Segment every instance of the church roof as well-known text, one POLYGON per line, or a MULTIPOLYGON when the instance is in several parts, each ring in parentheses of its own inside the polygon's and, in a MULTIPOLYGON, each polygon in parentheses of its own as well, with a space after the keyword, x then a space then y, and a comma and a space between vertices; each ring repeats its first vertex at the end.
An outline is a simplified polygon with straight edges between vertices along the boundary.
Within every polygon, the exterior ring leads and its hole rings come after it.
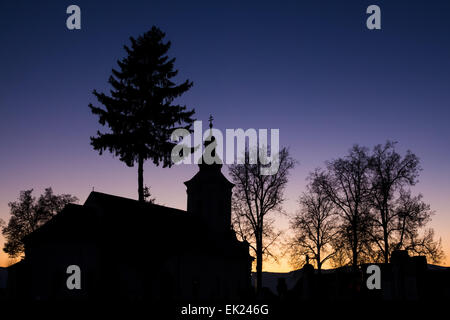
POLYGON ((188 213, 186 211, 178 209, 160 205, 147 202, 142 203, 136 200, 119 196, 98 192, 92 191, 85 202, 83 206, 92 207, 114 208, 115 210, 124 209, 128 211, 143 213, 158 212, 159 214, 180 215, 185 215, 188 213))
POLYGON ((140 237, 143 233, 148 234, 148 229, 150 229, 154 237, 166 230, 163 226, 169 226, 173 230, 177 230, 180 225, 186 225, 186 220, 189 215, 186 211, 150 203, 142 203, 136 200, 131 199, 99 192, 91 192, 87 199, 83 205, 72 204, 68 204, 63 210, 42 226, 23 239, 27 242, 33 241, 38 239, 51 238, 86 237, 93 234, 97 237, 103 237, 114 234, 120 235, 120 237, 140 237), (163 228, 154 228, 157 225, 163 228))
POLYGON ((211 183, 220 183, 225 185, 231 188, 235 185, 227 179, 223 174, 220 169, 218 170, 211 168, 211 170, 203 169, 205 170, 200 170, 189 180, 183 183, 188 187, 194 184, 207 185, 211 183))
MULTIPOLYGON (((208 239, 205 230, 207 226, 196 217, 186 211, 150 203, 142 203, 136 200, 98 192, 91 192, 83 205, 69 204, 49 221, 24 239, 25 246, 39 245, 41 241, 63 243, 67 241, 76 243, 80 243, 84 241, 98 243, 109 248, 115 252, 125 251, 134 253, 131 255, 141 255, 143 251, 151 249, 153 253, 158 252, 165 254, 175 251, 190 251, 208 247, 217 254, 229 254, 229 250, 222 251, 220 243, 216 243, 213 239, 208 239)), ((240 247, 244 244, 234 239, 230 244, 240 247)), ((239 249, 239 255, 249 251, 239 249)))

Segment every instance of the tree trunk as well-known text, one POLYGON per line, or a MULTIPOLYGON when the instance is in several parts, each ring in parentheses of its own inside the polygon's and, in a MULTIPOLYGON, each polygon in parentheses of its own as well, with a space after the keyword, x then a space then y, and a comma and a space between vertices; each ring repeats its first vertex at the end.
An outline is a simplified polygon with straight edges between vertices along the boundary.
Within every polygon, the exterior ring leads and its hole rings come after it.
POLYGON ((354 245, 352 252, 353 250, 352 254, 353 256, 352 267, 353 265, 353 270, 356 271, 358 270, 358 264, 357 253, 357 249, 354 245))
POLYGON ((357 228, 356 221, 353 227, 353 239, 352 254, 353 262, 352 260, 353 270, 356 272, 358 269, 358 241, 357 228))
POLYGON ((387 232, 387 226, 384 231, 384 263, 388 264, 387 263, 389 262, 389 238, 387 232))
POLYGON ((144 161, 142 156, 139 156, 138 161, 138 198, 140 202, 144 202, 145 200, 144 195, 143 176, 143 165, 144 161))
POLYGON ((317 226, 316 239, 317 237, 316 246, 317 253, 316 256, 316 263, 318 271, 318 274, 321 274, 321 240, 320 242, 321 236, 320 232, 321 228, 321 223, 320 218, 317 224, 318 228, 317 226))
POLYGON ((262 239, 257 239, 256 248, 256 290, 257 294, 261 293, 262 285, 262 266, 263 262, 262 260, 263 256, 262 251, 262 239))
POLYGON ((384 263, 388 264, 389 260, 389 243, 388 226, 388 222, 387 222, 389 215, 387 200, 386 196, 383 204, 384 208, 382 212, 382 225, 383 229, 384 247, 384 263))

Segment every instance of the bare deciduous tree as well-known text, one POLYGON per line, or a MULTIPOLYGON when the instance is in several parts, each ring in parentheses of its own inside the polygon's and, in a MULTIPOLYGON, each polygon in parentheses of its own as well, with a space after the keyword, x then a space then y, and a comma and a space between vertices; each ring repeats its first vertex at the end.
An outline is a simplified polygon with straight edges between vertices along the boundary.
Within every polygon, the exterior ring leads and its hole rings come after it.
POLYGON ((358 269, 358 263, 361 262, 361 256, 367 247, 367 230, 369 223, 369 203, 368 199, 369 193, 369 158, 367 148, 362 147, 355 145, 346 157, 327 162, 327 171, 316 171, 314 174, 314 182, 317 188, 321 189, 334 204, 341 217, 342 221, 340 236, 345 238, 345 242, 341 239, 340 244, 345 245, 342 250, 346 248, 350 251, 351 259, 351 263, 354 269, 358 269))
POLYGON ((334 204, 320 187, 312 181, 307 187, 307 191, 302 194, 299 199, 300 211, 291 219, 291 228, 294 233, 288 244, 291 258, 291 262, 294 266, 299 267, 305 263, 307 259, 312 258, 320 274, 323 263, 324 263, 335 255, 336 251, 332 245, 333 240, 336 236, 338 231, 337 226, 337 218, 334 204))
MULTIPOLYGON (((380 252, 385 263, 387 263, 394 246, 390 243, 395 241, 394 237, 398 236, 398 214, 400 211, 395 208, 397 204, 397 197, 400 196, 400 191, 406 187, 414 185, 420 169, 418 157, 409 151, 403 158, 395 150, 395 143, 388 141, 384 146, 380 145, 375 146, 372 154, 370 158, 371 188, 371 194, 370 198, 374 213, 372 217, 373 221, 372 237, 375 245, 380 252)), ((408 213, 403 211, 405 217, 409 215, 408 213)))
POLYGON ((430 208, 430 205, 423 202, 421 193, 418 196, 412 197, 410 191, 402 191, 397 201, 396 212, 396 236, 394 245, 394 249, 404 249, 419 255, 423 255, 434 263, 440 263, 444 258, 444 254, 441 243, 441 239, 437 240, 434 239, 434 230, 430 228, 426 229, 421 236, 420 229, 424 228, 431 219, 433 213, 430 208))
POLYGON ((326 170, 315 172, 313 181, 327 196, 334 204, 341 218, 339 226, 339 231, 333 239, 333 245, 338 252, 332 257, 336 265, 346 264, 350 260, 355 270, 361 262, 388 262, 393 250, 405 249, 415 253, 425 255, 434 262, 440 261, 444 256, 440 242, 434 240, 434 231, 430 229, 420 232, 429 221, 432 213, 430 206, 422 201, 422 195, 413 196, 408 188, 416 184, 420 169, 419 160, 416 155, 409 151, 402 157, 395 149, 395 143, 389 141, 384 145, 374 146, 373 153, 369 154, 368 149, 360 146, 354 146, 346 157, 328 162, 326 170))
POLYGON ((421 255, 425 256, 434 263, 439 263, 446 257, 442 248, 441 239, 437 240, 439 241, 434 240, 434 230, 430 228, 427 228, 424 233, 421 237, 418 232, 412 232, 407 243, 404 248, 409 251, 417 255, 421 255))
POLYGON ((273 224, 274 220, 269 217, 269 213, 282 211, 281 205, 284 200, 283 192, 288 181, 289 172, 294 166, 295 162, 289 155, 288 149, 284 148, 279 152, 278 163, 279 161, 279 168, 277 172, 271 175, 262 175, 261 171, 265 166, 259 161, 255 164, 251 164, 249 160, 249 152, 247 151, 245 156, 245 160, 243 164, 237 164, 229 166, 229 172, 233 182, 235 185, 233 193, 233 226, 238 236, 243 240, 248 241, 256 256, 256 285, 258 293, 262 287, 262 273, 263 257, 272 255, 268 249, 277 240, 281 233, 275 230, 273 224))

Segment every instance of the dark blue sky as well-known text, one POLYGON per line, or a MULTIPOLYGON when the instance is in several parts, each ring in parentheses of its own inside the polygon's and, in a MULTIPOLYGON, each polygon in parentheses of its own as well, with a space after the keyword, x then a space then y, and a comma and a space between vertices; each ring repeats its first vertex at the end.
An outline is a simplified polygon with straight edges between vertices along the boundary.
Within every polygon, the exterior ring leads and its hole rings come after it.
MULTIPOLYGON (((89 113, 88 102, 96 102, 91 93, 93 89, 106 90, 108 77, 117 60, 124 56, 123 46, 131 35, 136 37, 155 25, 161 28, 172 42, 171 56, 175 56, 180 80, 191 79, 195 87, 180 100, 196 110, 196 118, 205 121, 212 112, 216 128, 280 128, 281 145, 290 146, 293 155, 300 163, 293 174, 287 193, 287 207, 294 208, 297 195, 302 191, 306 174, 326 160, 343 155, 355 142, 371 147, 388 139, 399 141, 400 150, 410 149, 421 158, 424 171, 417 188, 438 212, 435 219, 444 229, 439 230, 449 251, 450 238, 441 233, 450 229, 450 202, 447 197, 450 186, 449 110, 450 92, 450 1, 202 1, 76 1, 2 1, 0 8, 0 145, 2 152, 0 162, 0 217, 7 218, 7 202, 16 198, 20 190, 33 187, 38 191, 51 184, 57 192, 70 192, 84 200, 93 186, 102 191, 136 197, 136 172, 108 155, 98 156, 89 146, 89 138, 99 127, 96 118, 89 113), (382 30, 370 31, 365 27, 367 6, 372 4, 381 6, 382 30), (82 29, 77 31, 66 30, 66 9, 71 3, 81 7, 82 29)), ((146 164, 145 179, 162 204, 185 208, 185 192, 182 183, 196 171, 195 167, 162 169, 146 164)))

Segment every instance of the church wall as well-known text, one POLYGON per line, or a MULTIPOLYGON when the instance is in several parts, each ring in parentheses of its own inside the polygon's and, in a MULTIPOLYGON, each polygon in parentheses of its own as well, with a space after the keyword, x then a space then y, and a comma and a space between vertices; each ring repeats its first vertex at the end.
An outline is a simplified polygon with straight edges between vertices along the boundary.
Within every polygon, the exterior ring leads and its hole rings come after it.
POLYGON ((67 298, 83 299, 95 295, 96 291, 101 290, 98 286, 98 279, 100 279, 101 271, 99 268, 98 253, 95 246, 85 243, 76 243, 60 242, 58 243, 41 243, 32 247, 27 249, 26 261, 30 278, 30 299, 35 300, 62 299, 67 298), (71 265, 76 265, 80 267, 81 271, 81 290, 68 290, 66 283, 68 277, 67 268, 71 265))

